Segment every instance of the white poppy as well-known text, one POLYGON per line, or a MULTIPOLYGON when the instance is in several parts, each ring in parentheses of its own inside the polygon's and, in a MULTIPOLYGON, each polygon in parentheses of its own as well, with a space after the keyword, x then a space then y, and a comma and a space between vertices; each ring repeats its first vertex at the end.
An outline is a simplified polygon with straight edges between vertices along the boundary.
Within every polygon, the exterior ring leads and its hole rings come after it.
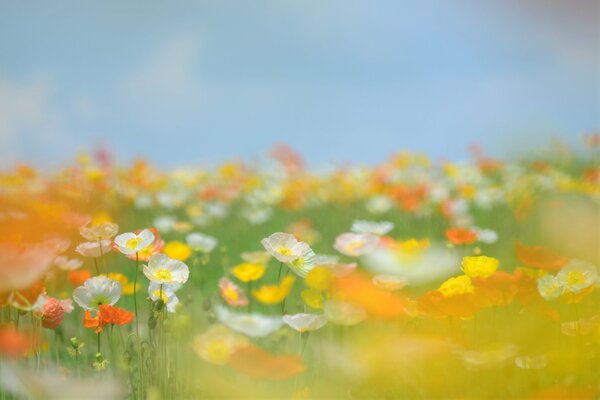
POLYGON ((368 233, 380 236, 386 235, 388 233, 394 228, 394 223, 387 221, 378 222, 362 220, 355 220, 352 225, 351 230, 356 233, 368 233))
POLYGON ((334 248, 341 253, 348 256, 361 256, 370 253, 376 249, 379 243, 379 238, 373 234, 367 233, 343 233, 336 238, 334 248))
POLYGON ((75 251, 83 256, 87 257, 96 258, 108 253, 112 250, 112 244, 110 240, 101 240, 103 241, 85 242, 81 243, 76 247, 75 251))
POLYGON ((131 255, 136 253, 144 249, 149 246, 154 242, 155 238, 154 234, 148 229, 144 229, 138 234, 130 232, 119 235, 115 238, 115 244, 121 253, 127 255, 131 255))
POLYGON ((267 252, 276 258, 280 262, 288 263, 306 254, 311 249, 307 243, 298 241, 293 235, 287 233, 277 232, 262 240, 261 243, 267 252))
POLYGON ((60 256, 55 258, 54 263, 59 269, 66 271, 70 271, 78 269, 83 265, 83 261, 79 259, 73 258, 69 258, 65 256, 60 256))
POLYGON ((168 312, 175 313, 177 305, 179 304, 179 300, 175 293, 182 285, 177 284, 169 285, 162 285, 155 282, 151 282, 148 289, 148 293, 151 300, 156 301, 162 299, 166 306, 168 312))
POLYGON ((355 325, 363 321, 367 316, 366 311, 361 307, 351 303, 334 300, 329 300, 324 302, 324 313, 327 320, 338 325, 349 326, 355 325))
POLYGON ((188 266, 184 263, 178 260, 169 258, 166 254, 155 254, 150 259, 148 265, 144 265, 143 270, 146 277, 151 281, 156 283, 165 285, 176 284, 183 284, 188 280, 189 274, 188 266))
POLYGON ((73 298, 75 302, 85 309, 90 309, 97 310, 99 306, 104 304, 109 305, 114 305, 120 298, 122 291, 122 287, 120 283, 105 276, 98 276, 87 279, 83 285, 76 288, 73 293, 73 298))
POLYGON ((284 315, 282 318, 283 322, 295 330, 302 333, 317 330, 324 326, 328 320, 322 315, 306 313, 298 313, 300 314, 288 315, 284 315))
POLYGON ((211 236, 200 233, 191 233, 186 236, 186 243, 193 249, 191 250, 200 251, 204 253, 209 253, 216 247, 218 243, 217 239, 211 236))
POLYGON ((216 315, 219 321, 230 328, 236 331, 252 337, 263 337, 268 335, 281 327, 283 324, 281 317, 277 317, 267 316, 255 313, 249 313, 234 312, 223 306, 217 306, 215 309, 216 315))
POLYGON ((82 237, 89 241, 96 241, 105 239, 109 239, 116 235, 118 231, 119 227, 117 224, 106 222, 108 223, 104 223, 92 226, 84 226, 80 228, 80 233, 82 237))

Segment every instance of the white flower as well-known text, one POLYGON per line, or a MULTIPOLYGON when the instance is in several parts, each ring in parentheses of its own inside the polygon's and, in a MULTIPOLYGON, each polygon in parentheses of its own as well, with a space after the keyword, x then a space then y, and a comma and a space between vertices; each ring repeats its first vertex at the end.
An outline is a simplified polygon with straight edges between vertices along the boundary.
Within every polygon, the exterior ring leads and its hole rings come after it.
POLYGON ((148 289, 148 293, 151 300, 156 301, 162 299, 166 306, 168 312, 175 313, 177 305, 179 304, 179 300, 175 293, 182 285, 177 284, 167 285, 162 285, 159 283, 151 282, 148 289))
POLYGON ((154 234, 148 229, 144 229, 138 234, 130 232, 119 235, 115 238, 115 244, 120 252, 126 255, 131 255, 136 253, 144 249, 149 246, 154 242, 155 238, 154 234))
POLYGON ((596 266, 589 262, 581 260, 570 260, 568 264, 560 270, 556 277, 557 282, 567 291, 574 293, 578 293, 596 283, 598 279, 598 271, 596 266))
POLYGON ((120 283, 104 276, 96 276, 88 279, 83 285, 76 288, 73 293, 73 298, 75 302, 85 309, 90 309, 97 310, 101 304, 113 305, 119 300, 122 291, 122 287, 120 283))
POLYGON ((169 258, 166 254, 155 254, 150 259, 148 265, 144 265, 143 270, 146 277, 151 281, 160 284, 183 284, 188 280, 189 274, 188 266, 181 261, 169 258))
POLYGON ((303 244, 306 246, 302 246, 302 252, 299 257, 298 257, 287 264, 290 269, 299 276, 304 278, 312 269, 316 266, 315 261, 317 257, 313 250, 305 243, 303 244))
POLYGON ((310 249, 309 245, 303 242, 299 242, 293 235, 281 232, 277 232, 262 240, 261 243, 264 246, 265 250, 281 262, 288 263, 306 254, 310 249))
POLYGON ((211 236, 200 233, 191 233, 186 236, 186 242, 193 250, 200 251, 204 253, 209 253, 216 247, 218 243, 217 239, 211 236))
POLYGON ((98 241, 90 242, 84 242, 78 245, 75 250, 78 253, 86 257, 96 258, 108 253, 112 250, 112 244, 110 240, 103 240, 99 242, 98 241))
POLYGON ((284 324, 280 317, 274 317, 253 313, 240 313, 232 311, 225 307, 221 306, 217 306, 215 309, 216 315, 219 321, 230 328, 236 331, 247 335, 251 337, 263 337, 268 335, 278 329, 284 324))
POLYGON ((564 288, 555 276, 549 274, 539 278, 537 281, 537 286, 539 294, 546 300, 552 300, 557 298, 561 296, 564 292, 564 288))
POLYGON ((80 228, 80 233, 82 237, 89 241, 96 241, 100 240, 109 239, 116 235, 120 226, 116 224, 108 222, 93 226, 84 226, 80 228))
POLYGON ((59 269, 67 271, 70 271, 78 269, 83 265, 83 261, 79 259, 75 258, 69 258, 65 256, 60 256, 55 258, 54 263, 59 269))
POLYGON ((324 313, 327 320, 336 324, 347 326, 355 325, 363 321, 367 315, 365 309, 351 303, 334 300, 329 300, 324 303, 324 313))
POLYGON ((348 256, 359 256, 367 254, 376 249, 379 243, 379 238, 373 234, 365 233, 343 233, 336 238, 335 243, 333 247, 341 253, 348 256))
POLYGON ((495 243, 498 239, 498 235, 495 231, 488 229, 483 229, 475 227, 472 230, 477 233, 477 239, 478 241, 486 244, 490 244, 495 243))
POLYGON ((176 220, 174 217, 168 216, 161 216, 156 218, 155 218, 153 222, 153 226, 160 232, 163 233, 167 233, 173 230, 174 225, 176 224, 176 220))
POLYGON ((282 318, 283 322, 295 330, 302 333, 317 330, 324 326, 328 320, 322 315, 313 314, 305 313, 300 313, 293 315, 284 315, 282 318))
POLYGON ((378 222, 362 220, 355 220, 352 225, 351 230, 356 233, 368 233, 373 234, 378 236, 382 236, 390 232, 394 227, 394 223, 386 221, 378 222))
POLYGON ((373 214, 382 214, 388 212, 392 208, 393 204, 392 200, 390 198, 383 196, 376 196, 371 198, 367 201, 366 206, 367 211, 373 214))

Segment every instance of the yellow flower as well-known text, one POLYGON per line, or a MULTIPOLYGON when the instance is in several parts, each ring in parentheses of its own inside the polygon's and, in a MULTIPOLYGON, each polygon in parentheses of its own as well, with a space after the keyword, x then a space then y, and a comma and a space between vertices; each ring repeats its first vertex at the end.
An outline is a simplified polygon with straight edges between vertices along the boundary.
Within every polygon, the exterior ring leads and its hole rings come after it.
POLYGON ((309 271, 305 279, 305 282, 308 287, 319 291, 323 291, 328 289, 331 283, 333 276, 331 269, 322 266, 318 266, 309 271))
POLYGON ((470 277, 466 275, 456 276, 445 281, 437 290, 441 293, 446 297, 470 293, 471 293, 475 290, 470 277))
POLYGON ((134 284, 129 282, 127 276, 124 275, 119 273, 109 273, 103 275, 105 276, 120 283, 122 287, 122 294, 125 295, 129 295, 134 293, 134 284))
POLYGON ((468 256, 462 258, 462 271, 468 276, 473 278, 474 277, 486 278, 494 274, 498 268, 500 262, 496 258, 484 256, 468 256))
POLYGON ((242 263, 233 268, 232 272, 234 276, 242 282, 246 282, 255 281, 261 278, 264 274, 266 268, 264 265, 248 263, 242 263))
POLYGON ((286 276, 281 281, 280 285, 265 285, 256 290, 252 292, 253 297, 263 303, 268 304, 277 304, 282 302, 286 298, 290 291, 296 279, 292 276, 286 276))
POLYGON ((305 304, 312 308, 318 309, 322 309, 325 298, 323 292, 317 290, 311 289, 306 289, 301 292, 301 297, 305 304))
POLYGON ((163 249, 163 253, 170 257, 170 258, 182 261, 186 261, 190 256, 192 252, 191 248, 186 244, 182 242, 178 241, 173 241, 166 244, 163 249))
POLYGON ((427 249, 430 245, 430 241, 427 239, 418 240, 413 238, 405 241, 399 242, 398 245, 403 252, 406 253, 412 254, 421 252, 427 249))

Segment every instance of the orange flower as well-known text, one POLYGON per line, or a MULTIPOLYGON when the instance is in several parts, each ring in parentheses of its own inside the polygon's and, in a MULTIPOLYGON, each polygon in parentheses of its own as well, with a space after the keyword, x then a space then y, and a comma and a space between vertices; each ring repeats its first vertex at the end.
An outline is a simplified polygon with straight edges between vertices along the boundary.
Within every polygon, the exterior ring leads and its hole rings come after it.
POLYGON ((58 300, 54 298, 49 298, 43 306, 42 309, 42 317, 43 315, 42 323, 43 327, 50 329, 56 329, 62 322, 64 318, 64 309, 58 300))
POLYGON ((450 228, 445 231, 445 234, 450 243, 457 245, 470 244, 474 243, 477 238, 477 233, 468 229, 464 228, 457 227, 455 228, 450 228))
POLYGON ((254 345, 249 345, 239 349, 232 354, 230 358, 230 364, 233 368, 250 376, 256 378, 267 378, 277 380, 283 380, 288 379, 304 371, 305 369, 299 357, 294 355, 274 355, 254 345))
POLYGON ((24 356, 32 347, 33 344, 31 338, 24 334, 19 332, 13 325, 7 325, 3 326, 0 326, 0 356, 5 356, 15 358, 24 356))
POLYGON ((435 318, 451 317, 462 318, 468 318, 475 314, 480 309, 480 305, 476 303, 472 293, 458 294, 450 297, 444 296, 439 290, 434 290, 426 293, 417 300, 417 306, 420 312, 435 318))
POLYGON ((68 278, 71 283, 74 287, 77 287, 83 285, 85 281, 92 277, 92 274, 87 270, 83 269, 79 269, 79 270, 70 271, 68 275, 68 278))
POLYGON ((134 314, 121 308, 103 304, 99 308, 98 314, 94 317, 89 310, 85 310, 83 324, 85 328, 95 328, 96 333, 100 333, 106 325, 124 325, 129 323, 134 319, 134 314))
POLYGON ((541 246, 527 246, 518 241, 515 244, 515 248, 517 256, 521 262, 527 266, 542 269, 548 271, 557 271, 568 262, 568 259, 557 254, 541 246))

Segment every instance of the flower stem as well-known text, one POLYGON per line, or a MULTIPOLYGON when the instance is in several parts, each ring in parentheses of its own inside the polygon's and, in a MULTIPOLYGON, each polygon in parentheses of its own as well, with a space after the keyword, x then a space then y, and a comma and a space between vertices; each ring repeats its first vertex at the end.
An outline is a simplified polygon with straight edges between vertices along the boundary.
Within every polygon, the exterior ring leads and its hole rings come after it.
POLYGON ((136 253, 136 265, 134 279, 133 293, 134 301, 135 320, 136 322, 136 333, 139 338, 139 321, 138 317, 137 296, 137 282, 138 278, 139 262, 139 255, 137 251, 136 253))

